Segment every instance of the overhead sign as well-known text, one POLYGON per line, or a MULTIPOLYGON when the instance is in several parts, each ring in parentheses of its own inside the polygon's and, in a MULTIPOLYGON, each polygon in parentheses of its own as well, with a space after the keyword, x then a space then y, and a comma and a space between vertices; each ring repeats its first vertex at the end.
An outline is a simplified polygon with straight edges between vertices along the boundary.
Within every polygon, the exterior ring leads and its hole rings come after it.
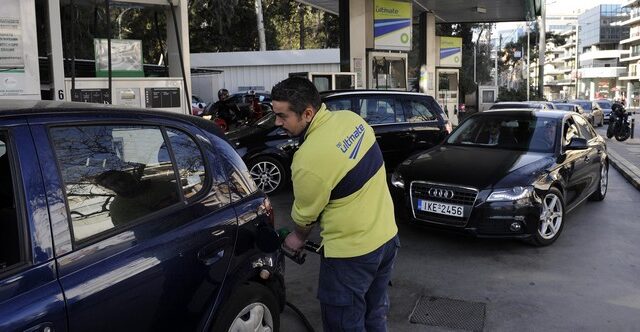
POLYGON ((374 47, 378 50, 402 50, 407 51, 411 50, 412 40, 412 2, 389 0, 375 0, 374 5, 374 47))
POLYGON ((439 65, 445 67, 461 67, 462 61, 462 38, 456 37, 447 37, 441 36, 440 39, 440 52, 439 50, 440 58, 439 65))
MULTIPOLYGON (((142 46, 141 40, 115 39, 111 39, 111 64, 113 77, 144 77, 143 65, 142 46)), ((107 77, 109 65, 108 43, 108 39, 94 39, 94 46, 96 65, 96 77, 107 77)))

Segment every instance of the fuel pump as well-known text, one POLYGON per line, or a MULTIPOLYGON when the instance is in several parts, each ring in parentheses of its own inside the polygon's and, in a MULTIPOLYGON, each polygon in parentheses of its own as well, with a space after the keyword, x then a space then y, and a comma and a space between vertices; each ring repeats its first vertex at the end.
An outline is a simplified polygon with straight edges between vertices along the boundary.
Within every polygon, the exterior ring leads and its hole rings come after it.
POLYGON ((369 74, 368 87, 372 89, 390 90, 407 91, 407 73, 408 69, 407 60, 407 54, 402 52, 388 52, 372 51, 368 53, 368 66, 369 74))
MULTIPOLYGON (((58 94, 65 97, 57 99, 84 102, 110 104, 163 110, 187 114, 191 113, 189 41, 187 7, 188 0, 101 0, 97 1, 71 1, 71 5, 63 7, 72 13, 60 13, 72 17, 73 21, 64 23, 72 25, 66 29, 70 35, 65 37, 71 40, 64 58, 71 59, 71 73, 64 78, 64 93, 58 94), (154 26, 156 39, 160 39, 158 17, 163 15, 166 28, 166 40, 138 40, 121 38, 122 27, 126 25, 133 12, 152 14, 156 17, 154 26), (80 33, 75 27, 75 20, 84 20, 98 25, 97 19, 103 10, 106 18, 99 22, 103 24, 101 38, 94 37, 92 45, 88 45, 87 41, 78 37, 80 33), (75 59, 78 48, 94 48, 95 77, 77 77, 76 67, 78 60, 88 62, 88 59, 75 59), (157 65, 145 65, 143 59, 142 44, 153 42, 162 45, 162 54, 157 65), (77 13, 77 5, 100 7, 101 11, 92 17, 83 17, 77 13), (113 23, 111 10, 117 10, 121 12, 113 23), (149 67, 156 67, 150 73, 146 73, 149 67), (118 34, 114 33, 116 26, 117 22, 118 34)), ((61 18, 51 14, 50 19, 62 22, 61 18)))

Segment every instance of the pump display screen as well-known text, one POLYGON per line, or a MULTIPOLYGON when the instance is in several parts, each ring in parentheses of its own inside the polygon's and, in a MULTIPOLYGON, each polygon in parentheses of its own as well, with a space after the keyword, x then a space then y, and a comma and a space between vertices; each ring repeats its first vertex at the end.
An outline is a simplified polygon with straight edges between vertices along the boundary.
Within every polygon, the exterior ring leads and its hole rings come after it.
POLYGON ((177 108, 181 107, 180 102, 180 88, 145 88, 145 102, 146 108, 177 108))
POLYGON ((71 95, 71 100, 77 102, 95 103, 106 104, 111 104, 111 98, 110 94, 109 89, 104 89, 97 88, 93 89, 73 89, 71 95))

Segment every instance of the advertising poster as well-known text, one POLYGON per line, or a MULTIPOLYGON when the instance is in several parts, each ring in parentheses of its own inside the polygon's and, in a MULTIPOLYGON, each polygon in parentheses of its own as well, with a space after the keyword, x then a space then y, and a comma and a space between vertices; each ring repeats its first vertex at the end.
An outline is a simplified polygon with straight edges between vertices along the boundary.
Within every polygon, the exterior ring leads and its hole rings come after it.
POLYGON ((380 50, 400 50, 407 51, 411 50, 412 28, 412 2, 389 0, 375 0, 374 5, 374 48, 380 50))
POLYGON ((462 57, 462 38, 456 37, 440 37, 440 60, 439 65, 445 67, 461 67, 462 57))
POLYGON ((20 3, 16 1, 3 4, 3 10, 0 14, 0 69, 9 69, 24 68, 23 47, 20 14, 20 3))
POLYGON ((35 0, 1 0, 0 15, 0 99, 28 99, 37 100, 41 99, 41 92, 36 23, 35 19, 35 0))
MULTIPOLYGON (((112 77, 144 77, 143 65, 142 46, 141 40, 111 39, 111 55, 112 77)), ((108 39, 94 39, 94 46, 96 65, 96 77, 107 77, 109 65, 108 58, 108 39)))

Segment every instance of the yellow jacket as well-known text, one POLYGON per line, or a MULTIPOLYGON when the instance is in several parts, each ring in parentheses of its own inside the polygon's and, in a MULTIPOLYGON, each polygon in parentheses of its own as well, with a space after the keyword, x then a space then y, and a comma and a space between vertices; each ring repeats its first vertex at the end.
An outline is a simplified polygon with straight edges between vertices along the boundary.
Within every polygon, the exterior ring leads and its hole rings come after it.
POLYGON ((373 129, 358 115, 349 111, 329 112, 323 104, 313 119, 304 136, 304 140, 295 154, 291 165, 293 182, 294 200, 291 216, 296 223, 302 226, 308 226, 319 220, 322 231, 325 257, 354 257, 366 254, 378 248, 398 233, 395 222, 393 204, 386 181, 386 174, 381 152, 376 140, 373 129))

